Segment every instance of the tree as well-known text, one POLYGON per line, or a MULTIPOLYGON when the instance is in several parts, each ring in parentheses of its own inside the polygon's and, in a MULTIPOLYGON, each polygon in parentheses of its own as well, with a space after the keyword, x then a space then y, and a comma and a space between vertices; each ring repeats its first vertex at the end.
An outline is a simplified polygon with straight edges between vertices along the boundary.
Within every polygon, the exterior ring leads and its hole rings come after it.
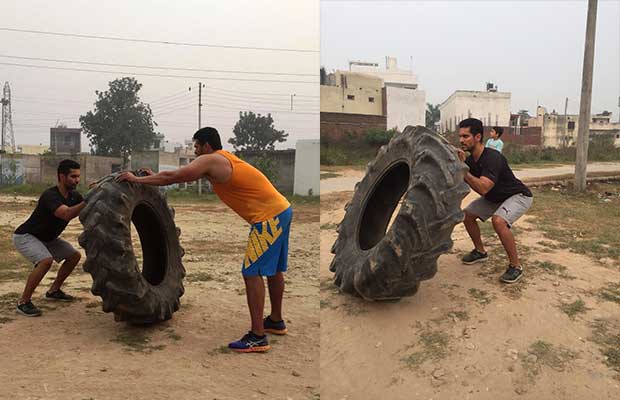
POLYGON ((89 138, 93 154, 102 155, 121 156, 123 160, 123 169, 127 168, 129 155, 134 151, 146 150, 152 143, 155 137, 154 126, 156 126, 152 119, 152 112, 149 105, 141 102, 138 93, 142 86, 134 77, 124 77, 110 82, 108 90, 104 92, 96 91, 97 99, 94 110, 86 113, 79 118, 83 130, 89 138))
POLYGON ((283 131, 276 130, 273 125, 274 121, 270 113, 265 116, 248 111, 249 112, 240 112, 239 116, 239 120, 235 125, 233 131, 235 137, 228 140, 228 142, 233 145, 235 151, 246 150, 273 150, 275 142, 284 142, 289 135, 283 131))
POLYGON ((426 127, 430 129, 434 129, 435 128, 435 124, 440 121, 440 115, 439 104, 435 105, 431 104, 432 103, 427 103, 426 118, 426 127))
POLYGON ((325 68, 326 67, 320 67, 320 85, 326 85, 327 83, 327 74, 325 68))

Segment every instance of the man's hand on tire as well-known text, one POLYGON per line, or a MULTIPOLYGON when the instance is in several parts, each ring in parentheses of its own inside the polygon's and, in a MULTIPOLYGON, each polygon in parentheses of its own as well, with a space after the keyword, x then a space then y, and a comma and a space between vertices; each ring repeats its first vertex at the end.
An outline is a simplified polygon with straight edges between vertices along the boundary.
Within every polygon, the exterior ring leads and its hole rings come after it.
POLYGON ((121 173, 121 174, 117 176, 116 181, 119 182, 127 181, 128 182, 137 182, 137 180, 136 176, 132 173, 128 171, 124 172, 121 173))

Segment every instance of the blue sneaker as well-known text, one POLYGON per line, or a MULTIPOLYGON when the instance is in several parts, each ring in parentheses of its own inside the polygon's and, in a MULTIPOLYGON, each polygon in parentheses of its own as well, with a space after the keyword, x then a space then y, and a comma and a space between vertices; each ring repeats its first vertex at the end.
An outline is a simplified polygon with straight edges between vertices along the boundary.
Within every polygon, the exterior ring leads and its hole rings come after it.
POLYGON ((229 343, 228 347, 233 351, 246 353, 253 352, 266 352, 271 348, 268 342, 266 335, 260 337, 249 331, 244 337, 237 341, 229 343))
POLYGON ((266 332, 278 335, 284 335, 288 332, 285 324, 283 320, 279 321, 273 321, 269 315, 264 319, 263 324, 265 332, 266 332))

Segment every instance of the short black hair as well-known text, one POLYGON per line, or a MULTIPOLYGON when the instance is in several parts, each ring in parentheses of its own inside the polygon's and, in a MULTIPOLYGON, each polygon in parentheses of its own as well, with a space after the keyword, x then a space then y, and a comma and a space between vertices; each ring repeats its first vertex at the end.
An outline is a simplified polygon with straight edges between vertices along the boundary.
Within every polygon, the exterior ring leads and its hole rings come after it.
POLYGON ((501 127, 493 127, 492 129, 497 133, 497 137, 500 138, 502 136, 503 132, 503 128, 501 127))
POLYGON ((193 136, 193 140, 197 141, 201 146, 202 146, 208 143, 213 150, 222 150, 221 140, 218 132, 215 128, 211 127, 206 127, 198 130, 193 136))
POLYGON ((77 162, 73 160, 69 159, 65 159, 60 162, 57 169, 57 175, 61 174, 67 176, 70 172, 71 169, 80 169, 80 164, 77 162))
POLYGON ((478 134, 482 135, 480 140, 482 143, 483 135, 483 124, 481 120, 474 118, 468 118, 463 120, 459 123, 459 128, 468 128, 470 129, 470 133, 474 136, 478 134))

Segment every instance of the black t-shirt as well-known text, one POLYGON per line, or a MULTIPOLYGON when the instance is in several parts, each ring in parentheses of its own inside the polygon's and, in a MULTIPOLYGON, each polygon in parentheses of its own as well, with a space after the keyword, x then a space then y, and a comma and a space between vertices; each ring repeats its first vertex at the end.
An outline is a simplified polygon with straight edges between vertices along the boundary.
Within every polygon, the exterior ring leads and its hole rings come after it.
POLYGON ((72 191, 68 194, 68 198, 63 197, 57 186, 55 186, 45 190, 39 198, 37 206, 29 218, 15 230, 15 234, 32 234, 40 240, 46 242, 56 239, 66 227, 68 222, 55 216, 54 212, 63 204, 69 207, 76 205, 84 200, 80 193, 76 191, 72 191))
POLYGON ((507 159, 499 152, 490 148, 485 148, 477 162, 471 155, 464 161, 469 167, 472 175, 478 178, 484 176, 492 180, 495 184, 488 193, 483 197, 491 202, 500 203, 512 196, 516 194, 522 194, 529 197, 533 197, 531 191, 518 179, 514 175, 508 164, 507 159))

